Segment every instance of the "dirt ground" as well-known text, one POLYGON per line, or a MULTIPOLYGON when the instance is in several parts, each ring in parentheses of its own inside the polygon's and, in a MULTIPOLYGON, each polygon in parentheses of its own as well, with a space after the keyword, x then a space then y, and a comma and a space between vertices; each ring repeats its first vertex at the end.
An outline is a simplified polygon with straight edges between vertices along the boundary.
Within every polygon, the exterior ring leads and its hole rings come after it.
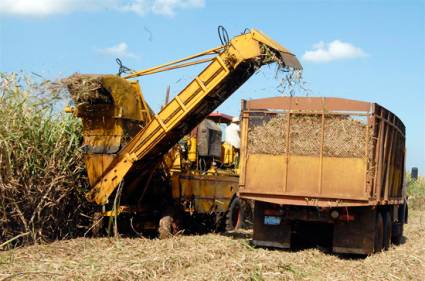
POLYGON ((227 235, 212 234, 196 236, 180 236, 164 240, 152 240, 140 238, 128 239, 116 239, 100 238, 96 239, 82 238, 57 242, 46 245, 38 245, 0 252, 0 280, 425 280, 425 211, 410 211, 410 220, 405 229, 405 241, 401 246, 393 246, 389 251, 364 258, 328 254, 316 249, 308 249, 295 252, 252 248, 249 243, 250 233, 237 232, 227 235))

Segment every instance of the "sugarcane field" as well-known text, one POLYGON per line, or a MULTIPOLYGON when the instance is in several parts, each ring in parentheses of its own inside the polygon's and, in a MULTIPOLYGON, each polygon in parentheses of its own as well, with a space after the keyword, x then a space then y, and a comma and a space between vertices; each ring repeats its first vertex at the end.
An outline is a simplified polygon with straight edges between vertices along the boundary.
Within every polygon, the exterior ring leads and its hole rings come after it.
POLYGON ((425 3, 420 0, 315 1, 107 0, 0 0, 0 280, 388 280, 425 280, 425 3))

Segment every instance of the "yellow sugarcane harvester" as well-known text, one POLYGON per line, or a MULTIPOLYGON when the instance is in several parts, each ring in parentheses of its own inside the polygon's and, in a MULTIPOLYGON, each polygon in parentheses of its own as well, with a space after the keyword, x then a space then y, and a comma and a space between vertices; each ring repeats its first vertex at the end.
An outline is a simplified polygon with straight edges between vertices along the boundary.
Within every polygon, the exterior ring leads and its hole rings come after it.
POLYGON ((109 75, 79 75, 76 83, 67 84, 76 107, 67 110, 82 119, 84 143, 83 148, 90 189, 86 195, 88 200, 101 206, 101 216, 119 216, 124 221, 129 216, 131 224, 124 223, 121 229, 131 226, 134 231, 156 230, 159 224, 163 224, 171 231, 177 231, 182 222, 177 213, 215 217, 210 223, 217 226, 228 218, 228 227, 234 227, 238 222, 237 198, 238 180, 237 148, 226 142, 222 144, 220 123, 231 124, 231 117, 212 112, 254 74, 259 67, 276 61, 282 66, 297 69, 302 67, 294 55, 281 45, 254 28, 229 40, 226 32, 219 28, 222 44, 217 47, 185 58, 137 72, 133 71, 125 76, 109 75), (207 62, 206 67, 179 93, 156 114, 151 110, 142 94, 140 86, 136 78, 174 69, 195 65, 207 62), (89 87, 94 79, 98 86, 89 87), (232 215, 231 208, 236 208, 232 215))

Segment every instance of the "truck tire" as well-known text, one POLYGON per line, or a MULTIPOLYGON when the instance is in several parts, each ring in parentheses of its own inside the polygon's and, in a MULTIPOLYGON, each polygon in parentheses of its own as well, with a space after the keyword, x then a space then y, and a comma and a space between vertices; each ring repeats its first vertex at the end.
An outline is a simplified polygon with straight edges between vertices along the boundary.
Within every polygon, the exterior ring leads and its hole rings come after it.
POLYGON ((253 228, 254 216, 254 202, 251 200, 242 200, 241 202, 241 206, 242 214, 240 227, 246 229, 251 229, 253 228))
POLYGON ((374 252, 376 253, 381 252, 383 248, 384 228, 384 224, 382 214, 379 212, 377 212, 377 215, 375 225, 375 231, 374 248, 374 252))
POLYGON ((226 215, 226 231, 231 231, 237 229, 241 227, 241 223, 243 220, 242 215, 243 217, 243 212, 241 212, 241 202, 239 198, 235 197, 230 204, 229 209, 226 215))
POLYGON ((401 222, 399 226, 399 230, 397 234, 393 235, 392 236, 392 243, 396 245, 400 245, 402 241, 403 234, 404 228, 404 224, 402 223, 401 222))
POLYGON ((389 211, 387 211, 385 212, 384 225, 384 237, 383 242, 384 246, 384 250, 388 250, 390 248, 392 239, 392 220, 391 215, 389 211))
POLYGON ((402 243, 402 239, 404 230, 404 224, 407 223, 408 209, 408 207, 406 203, 403 204, 399 206, 398 222, 393 224, 392 239, 392 243, 396 245, 400 245, 402 243))

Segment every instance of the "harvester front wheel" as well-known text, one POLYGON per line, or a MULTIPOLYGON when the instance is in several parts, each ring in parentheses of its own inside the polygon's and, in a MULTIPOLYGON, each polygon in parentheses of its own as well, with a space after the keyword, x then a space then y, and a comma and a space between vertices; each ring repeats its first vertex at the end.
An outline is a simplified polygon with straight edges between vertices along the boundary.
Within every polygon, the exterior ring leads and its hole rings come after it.
POLYGON ((230 204, 229 209, 226 216, 226 231, 231 231, 239 228, 240 227, 243 220, 242 216, 243 214, 241 206, 241 202, 239 198, 235 197, 230 204))

